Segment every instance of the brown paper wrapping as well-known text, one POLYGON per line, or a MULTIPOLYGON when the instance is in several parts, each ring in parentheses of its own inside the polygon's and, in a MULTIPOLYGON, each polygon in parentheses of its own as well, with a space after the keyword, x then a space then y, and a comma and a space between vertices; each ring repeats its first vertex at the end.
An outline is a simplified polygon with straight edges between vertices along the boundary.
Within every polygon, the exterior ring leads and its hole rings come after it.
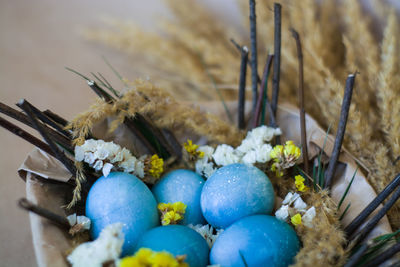
MULTIPOLYGON (((70 186, 53 180, 66 182, 72 177, 62 164, 38 149, 36 149, 29 154, 19 170, 20 176, 26 180, 26 193, 29 200, 58 214, 66 215, 61 206, 66 204, 66 194, 71 192, 70 186)), ((367 181, 368 172, 347 150, 343 149, 340 154, 339 160, 340 164, 336 172, 332 190, 332 198, 338 203, 358 166, 358 171, 344 203, 341 208, 342 213, 348 203, 352 204, 342 221, 345 226, 367 206, 375 197, 376 193, 367 181)), ((30 217, 33 240, 38 266, 68 266, 64 256, 71 247, 71 240, 67 233, 50 222, 31 213, 30 217)), ((297 108, 286 105, 280 105, 278 109, 277 121, 283 133, 282 140, 292 140, 299 145, 301 141, 299 123, 299 112, 297 108)), ((316 156, 321 150, 327 133, 310 117, 306 115, 307 140, 309 151, 309 158, 316 156)), ((95 127, 95 135, 105 140, 111 140, 132 150, 137 144, 132 142, 133 138, 124 127, 120 127, 112 134, 107 133, 106 128, 110 121, 108 120, 95 127)), ((386 215, 370 234, 369 238, 392 232, 389 222, 386 215)), ((200 105, 203 110, 217 114, 224 118, 225 114, 220 103, 204 103, 200 105)), ((324 151, 330 156, 334 142, 334 137, 329 134, 324 151)), ((230 110, 234 114, 236 103, 229 103, 230 110)))

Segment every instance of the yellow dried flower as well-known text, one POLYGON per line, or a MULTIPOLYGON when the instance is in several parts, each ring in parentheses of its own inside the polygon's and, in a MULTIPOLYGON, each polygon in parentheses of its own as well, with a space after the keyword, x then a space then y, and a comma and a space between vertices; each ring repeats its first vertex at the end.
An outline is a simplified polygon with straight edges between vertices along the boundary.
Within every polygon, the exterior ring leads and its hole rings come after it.
POLYGON ((290 141, 287 141, 284 147, 284 152, 285 158, 291 159, 289 158, 295 158, 296 160, 300 157, 301 153, 301 152, 300 148, 296 146, 293 142, 294 141, 288 140, 290 141))
POLYGON ((291 223, 295 226, 301 225, 302 223, 302 218, 300 214, 298 213, 296 214, 295 215, 291 217, 291 223))
POLYGON ((273 165, 272 163, 271 170, 276 173, 274 174, 278 177, 284 176, 283 175, 283 170, 292 167, 296 162, 301 155, 301 151, 299 147, 298 147, 293 143, 294 142, 290 140, 286 142, 284 146, 280 145, 276 145, 272 150, 270 153, 270 155, 273 160, 273 165))
POLYGON ((161 213, 161 221, 162 225, 177 224, 177 222, 183 219, 186 209, 187 205, 181 202, 176 202, 174 203, 159 203, 157 207, 158 209, 161 213))
POLYGON ((124 257, 119 263, 119 267, 188 267, 188 264, 183 262, 184 257, 179 256, 176 258, 171 254, 167 252, 163 251, 159 252, 155 252, 147 248, 142 248, 132 256, 124 257))
POLYGON ((151 157, 150 162, 150 167, 148 171, 149 174, 158 179, 163 172, 165 170, 163 169, 164 165, 164 161, 161 157, 160 159, 157 154, 155 154, 151 157))
POLYGON ((193 145, 192 140, 188 139, 186 143, 183 144, 183 145, 185 149, 189 154, 190 155, 196 158, 203 158, 204 156, 204 152, 202 151, 198 151, 199 145, 194 144, 193 145))
POLYGON ((305 179, 300 175, 296 175, 295 178, 295 185, 297 190, 301 192, 304 192, 308 190, 308 188, 304 183, 305 179))

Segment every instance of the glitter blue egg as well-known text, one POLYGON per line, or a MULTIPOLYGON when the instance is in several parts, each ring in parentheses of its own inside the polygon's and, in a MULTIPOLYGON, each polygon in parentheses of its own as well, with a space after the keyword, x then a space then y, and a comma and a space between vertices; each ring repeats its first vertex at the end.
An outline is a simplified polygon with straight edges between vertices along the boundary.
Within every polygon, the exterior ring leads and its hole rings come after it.
POLYGON ((148 248, 154 251, 165 251, 177 256, 182 255, 186 255, 185 262, 189 264, 190 267, 204 267, 208 265, 209 253, 209 247, 206 241, 199 233, 188 227, 180 225, 168 225, 154 228, 145 233, 138 242, 136 246, 136 250, 143 248, 148 248))
POLYGON ((194 172, 189 170, 179 169, 170 172, 163 176, 157 184, 151 189, 158 203, 173 203, 179 201, 187 205, 183 220, 178 223, 180 224, 186 225, 189 224, 204 224, 205 220, 202 214, 200 203, 200 196, 205 181, 201 176, 194 172))
POLYGON ((91 227, 90 231, 92 239, 96 239, 100 233, 107 225, 119 222, 123 224, 123 232, 125 238, 122 255, 133 254, 135 245, 140 236, 150 229, 159 225, 159 220, 156 201, 148 188, 143 182, 133 175, 121 172, 112 172, 106 177, 101 177, 94 183, 89 192, 86 202, 86 216, 91 219, 91 227))
POLYGON ((225 228, 241 218, 251 215, 258 214, 269 214, 273 211, 275 197, 273 187, 267 175, 256 167, 238 163, 225 166, 214 172, 208 179, 203 187, 201 195, 201 208, 204 216, 208 223, 217 228, 225 228))
POLYGON ((256 266, 285 267, 293 263, 293 260, 300 248, 300 242, 293 228, 285 222, 279 220, 273 216, 265 215, 253 215, 242 219, 236 222, 222 232, 215 242, 210 253, 210 264, 218 264, 222 266, 233 266, 237 267, 246 266, 256 266))

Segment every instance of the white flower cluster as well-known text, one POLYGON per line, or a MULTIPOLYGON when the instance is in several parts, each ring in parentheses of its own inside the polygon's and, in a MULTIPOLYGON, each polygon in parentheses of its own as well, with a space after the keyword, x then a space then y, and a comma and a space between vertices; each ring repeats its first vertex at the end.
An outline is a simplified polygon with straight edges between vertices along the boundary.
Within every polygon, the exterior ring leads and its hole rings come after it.
POLYGON ((118 145, 112 142, 107 142, 100 140, 89 139, 81 146, 75 146, 75 161, 83 161, 89 164, 93 168, 97 171, 102 170, 104 176, 108 176, 112 168, 120 169, 125 172, 132 173, 143 179, 144 175, 144 164, 143 160, 139 160, 131 154, 129 150, 118 145))
POLYGON ((302 214, 302 224, 310 228, 314 227, 313 226, 312 222, 316 214, 315 206, 307 209, 307 205, 302 199, 298 193, 289 192, 286 196, 282 203, 282 205, 275 213, 276 217, 281 220, 286 221, 292 216, 298 213, 302 214))
POLYGON ((248 132, 246 137, 236 149, 231 146, 224 144, 219 145, 215 150, 209 146, 203 146, 199 147, 198 151, 204 151, 204 157, 197 160, 195 165, 196 169, 196 172, 208 178, 216 169, 215 164, 219 166, 224 166, 235 163, 242 163, 250 165, 257 163, 265 163, 270 161, 270 154, 272 147, 269 143, 275 136, 281 135, 281 130, 278 128, 273 128, 265 126, 260 126, 248 132))
POLYGON ((116 262, 121 254, 124 241, 124 237, 122 231, 122 223, 117 223, 115 224, 111 224, 104 228, 97 239, 91 242, 87 242, 80 245, 74 249, 74 250, 67 258, 73 267, 101 266, 107 262, 116 262))
POLYGON ((189 224, 188 226, 200 234, 207 242, 210 248, 212 247, 219 234, 223 232, 223 230, 224 229, 216 230, 216 234, 214 234, 214 228, 210 225, 209 224, 203 225, 200 224, 196 225, 189 224))

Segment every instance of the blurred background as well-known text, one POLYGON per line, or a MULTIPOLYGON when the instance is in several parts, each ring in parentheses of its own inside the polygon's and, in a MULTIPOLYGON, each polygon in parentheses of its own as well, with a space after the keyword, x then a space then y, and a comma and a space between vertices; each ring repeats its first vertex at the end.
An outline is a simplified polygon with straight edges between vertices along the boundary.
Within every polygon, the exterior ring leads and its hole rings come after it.
MULTIPOLYGON (((138 77, 136 69, 141 65, 132 65, 125 54, 116 52, 112 49, 85 40, 80 33, 82 29, 102 26, 102 17, 116 17, 133 20, 141 26, 152 31, 155 19, 159 15, 169 16, 162 0, 133 1, 116 0, 112 1, 98 0, 80 1, 76 0, 64 1, 40 0, 33 1, 23 0, 0 0, 0 101, 12 107, 20 98, 25 98, 42 110, 49 109, 68 119, 85 110, 96 98, 82 79, 64 69, 65 65, 88 75, 91 71, 103 73, 117 88, 122 85, 105 64, 102 58, 104 56, 126 77, 133 79, 138 77)), ((25 195, 25 184, 16 172, 26 155, 34 147, 0 127, 0 266, 36 266, 32 243, 28 213, 17 207, 17 200, 25 195)), ((206 0, 207 4, 211 5, 216 12, 234 22, 239 12, 233 1, 222 0, 218 1, 206 0)))

